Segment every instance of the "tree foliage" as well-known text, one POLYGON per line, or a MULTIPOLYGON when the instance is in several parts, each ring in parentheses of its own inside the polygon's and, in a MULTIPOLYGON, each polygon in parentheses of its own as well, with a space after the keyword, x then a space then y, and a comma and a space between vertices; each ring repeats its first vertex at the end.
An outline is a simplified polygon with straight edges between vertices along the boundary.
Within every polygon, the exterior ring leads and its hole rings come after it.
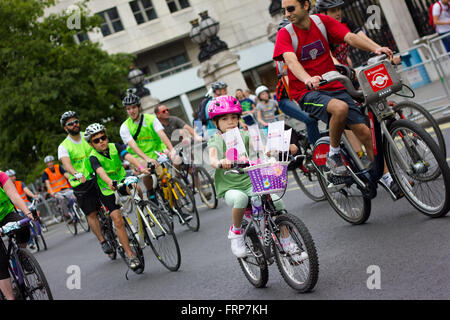
POLYGON ((101 23, 101 17, 89 13, 85 2, 79 4, 80 29, 69 29, 67 21, 72 18, 73 12, 63 12, 44 16, 44 9, 55 4, 55 0, 0 0, 0 78, 0 148, 2 152, 0 159, 0 169, 5 170, 12 167, 17 173, 18 179, 32 182, 41 175, 45 166, 43 162, 44 157, 49 154, 57 156, 57 148, 66 135, 59 122, 60 115, 69 109, 77 112, 83 129, 89 124, 95 122, 104 123, 113 141, 119 141, 118 126, 126 118, 120 100, 127 86, 128 67, 132 62, 133 57, 128 54, 109 54, 101 49, 99 44, 84 40, 80 45, 75 39, 76 34, 97 30, 101 23))

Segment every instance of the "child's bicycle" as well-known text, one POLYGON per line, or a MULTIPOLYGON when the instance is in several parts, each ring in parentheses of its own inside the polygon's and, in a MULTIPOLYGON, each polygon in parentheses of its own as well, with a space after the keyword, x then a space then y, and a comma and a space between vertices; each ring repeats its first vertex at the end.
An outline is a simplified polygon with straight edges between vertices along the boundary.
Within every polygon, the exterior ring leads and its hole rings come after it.
MULTIPOLYGON (((386 98, 401 89, 403 85, 397 72, 389 62, 385 60, 386 56, 380 56, 374 64, 362 69, 357 78, 363 90, 357 91, 349 78, 335 71, 323 75, 321 85, 335 81, 340 81, 345 87, 347 91, 356 101, 360 102, 363 115, 367 111, 373 144, 374 160, 372 166, 367 169, 354 151, 343 133, 341 144, 341 154, 344 159, 348 172, 347 176, 333 176, 326 167, 326 157, 329 151, 329 137, 321 138, 316 142, 313 155, 314 164, 319 173, 319 181, 332 207, 346 221, 353 224, 362 224, 370 217, 371 201, 377 194, 377 186, 380 179, 383 174, 385 160, 392 176, 410 203, 422 213, 431 217, 440 217, 446 215, 450 208, 450 170, 443 155, 438 146, 429 134, 417 124, 409 120, 396 118, 396 113, 387 102, 386 98)), ((397 199, 396 195, 387 189, 393 199, 397 199)))
POLYGON ((248 164, 236 166, 224 173, 249 174, 253 185, 254 197, 260 198, 261 208, 257 208, 253 206, 254 201, 249 201, 249 210, 251 207, 253 213, 249 222, 243 220, 244 237, 247 249, 247 257, 237 259, 244 274, 251 284, 258 288, 262 288, 267 284, 269 275, 268 267, 275 261, 283 278, 290 287, 299 292, 309 292, 314 288, 318 280, 319 268, 317 253, 314 242, 307 228, 298 217, 288 213, 284 210, 280 211, 276 210, 270 194, 275 193, 285 192, 287 185, 287 168, 288 162, 278 162, 274 164, 267 163, 249 167, 248 164), (290 251, 281 244, 281 237, 286 238, 290 235, 295 247, 295 252, 290 251))
MULTIPOLYGON (((39 264, 32 254, 28 251, 26 249, 20 248, 16 242, 14 229, 15 231, 32 221, 28 218, 15 222, 10 222, 1 228, 0 229, 0 235, 6 235, 9 239, 7 249, 3 241, 1 241, 0 250, 4 250, 9 261, 9 270, 11 277, 12 284, 16 299, 27 300, 53 300, 52 294, 46 278, 39 264)), ((0 297, 4 299, 3 295, 0 292, 0 297)))
MULTIPOLYGON (((117 184, 117 181, 112 182, 116 188, 115 194, 116 203, 121 205, 121 211, 126 223, 127 232, 131 232, 137 240, 142 250, 147 244, 151 247, 156 257, 165 267, 171 271, 177 271, 181 263, 181 255, 180 250, 176 236, 171 227, 169 217, 152 202, 143 200, 139 195, 137 189, 130 186, 138 183, 140 178, 144 177, 147 174, 143 174, 136 177, 135 176, 127 177, 124 183, 117 184), (130 187, 130 195, 126 196, 121 196, 118 190, 126 185, 130 187), (129 213, 133 213, 135 217, 135 224, 132 223, 129 213)), ((142 264, 144 263, 144 259, 142 255, 142 264)))

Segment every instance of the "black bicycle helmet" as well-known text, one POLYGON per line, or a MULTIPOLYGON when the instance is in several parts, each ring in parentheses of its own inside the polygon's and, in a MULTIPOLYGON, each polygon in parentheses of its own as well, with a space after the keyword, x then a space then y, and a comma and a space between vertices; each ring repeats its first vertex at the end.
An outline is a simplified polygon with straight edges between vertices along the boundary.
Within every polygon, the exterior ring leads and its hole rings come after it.
POLYGON ((68 119, 73 118, 78 118, 76 112, 72 111, 65 111, 67 112, 63 113, 60 119, 60 124, 61 122, 62 127, 64 127, 68 119))
POLYGON ((315 6, 315 12, 318 13, 324 12, 330 9, 342 6, 346 5, 344 4, 346 3, 342 0, 317 0, 315 6))
POLYGON ((136 105, 140 106, 141 105, 141 101, 139 97, 133 93, 133 89, 127 89, 127 94, 122 101, 123 107, 129 106, 132 105, 136 105))
POLYGON ((286 18, 285 18, 279 22, 277 31, 278 31, 285 27, 286 25, 290 24, 290 21, 286 18))

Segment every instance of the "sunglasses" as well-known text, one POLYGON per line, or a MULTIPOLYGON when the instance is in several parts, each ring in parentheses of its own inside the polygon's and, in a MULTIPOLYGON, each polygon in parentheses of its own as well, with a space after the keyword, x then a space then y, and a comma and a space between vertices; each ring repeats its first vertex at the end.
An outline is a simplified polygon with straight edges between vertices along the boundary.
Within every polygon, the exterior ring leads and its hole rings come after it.
POLYGON ((165 110, 160 110, 158 113, 158 114, 163 113, 169 113, 169 110, 167 109, 163 109, 165 110))
POLYGON ((294 12, 296 8, 296 6, 287 6, 286 8, 282 8, 281 11, 284 16, 286 13, 286 11, 290 13, 294 12))
POLYGON ((94 144, 98 144, 100 141, 104 141, 108 139, 109 138, 105 135, 101 136, 97 138, 92 140, 92 141, 94 144))
POLYGON ((79 120, 76 120, 66 123, 66 126, 72 126, 76 124, 79 124, 79 120))

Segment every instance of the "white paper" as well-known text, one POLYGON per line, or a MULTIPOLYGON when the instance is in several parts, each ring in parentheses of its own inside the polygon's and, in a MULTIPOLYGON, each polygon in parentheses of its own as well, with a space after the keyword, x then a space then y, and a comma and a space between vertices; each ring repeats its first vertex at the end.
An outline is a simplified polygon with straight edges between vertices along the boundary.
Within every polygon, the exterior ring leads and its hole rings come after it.
POLYGON ((259 128, 257 124, 250 126, 248 126, 248 131, 249 133, 252 146, 252 147, 255 152, 264 151, 264 147, 263 142, 261 138, 260 132, 259 128))
POLYGON ((282 151, 285 152, 289 151, 290 141, 291 140, 292 128, 291 129, 284 131, 284 138, 282 151))
POLYGON ((239 156, 246 155, 246 151, 245 146, 238 128, 233 128, 235 129, 230 130, 223 134, 222 135, 223 138, 225 142, 227 151, 228 150, 233 149, 233 148, 237 150, 239 156))
POLYGON ((284 121, 276 121, 278 122, 269 123, 268 128, 268 136, 267 141, 266 152, 275 151, 279 151, 282 146, 284 138, 284 121))

